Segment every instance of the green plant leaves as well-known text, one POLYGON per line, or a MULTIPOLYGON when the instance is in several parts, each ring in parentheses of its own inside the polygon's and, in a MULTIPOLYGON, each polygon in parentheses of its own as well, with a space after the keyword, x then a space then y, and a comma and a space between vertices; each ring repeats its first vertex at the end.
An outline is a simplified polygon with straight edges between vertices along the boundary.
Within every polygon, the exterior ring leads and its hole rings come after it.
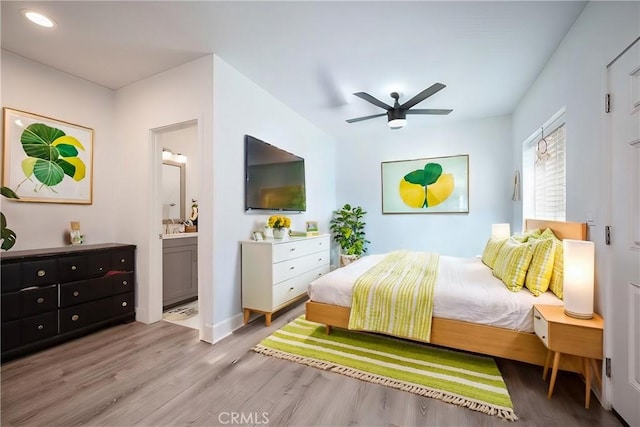
POLYGON ((359 206, 353 207, 346 203, 341 209, 334 212, 334 216, 330 222, 330 229, 334 235, 334 240, 340 245, 342 254, 349 255, 360 255, 366 251, 365 244, 370 242, 365 238, 364 226, 367 224, 362 220, 366 212, 359 206))
POLYGON ((27 179, 33 176, 45 186, 52 187, 60 183, 66 175, 79 182, 86 177, 86 165, 78 156, 80 150, 84 151, 84 147, 75 137, 67 135, 61 130, 41 123, 35 123, 28 126, 23 132, 20 140, 24 151, 28 157, 22 161, 21 167, 27 179))
POLYGON ((437 163, 427 163, 422 170, 415 170, 409 173, 404 176, 404 180, 410 183, 419 185, 424 186, 430 185, 436 182, 442 173, 443 170, 441 165, 437 163))

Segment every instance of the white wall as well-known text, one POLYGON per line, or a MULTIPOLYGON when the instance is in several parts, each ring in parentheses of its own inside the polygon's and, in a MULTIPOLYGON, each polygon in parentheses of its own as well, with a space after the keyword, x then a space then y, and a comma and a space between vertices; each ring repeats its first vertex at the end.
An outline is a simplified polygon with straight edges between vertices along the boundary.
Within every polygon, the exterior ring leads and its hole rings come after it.
MULTIPOLYGON (((342 145, 337 160, 337 201, 339 206, 348 203, 361 206, 368 212, 365 218, 367 238, 370 242, 368 253, 380 253, 396 249, 406 249, 432 251, 451 256, 474 256, 481 253, 490 234, 492 222, 510 222, 512 209, 511 122, 509 115, 465 122, 456 122, 438 127, 424 128, 411 128, 411 123, 401 130, 390 130, 383 121, 379 131, 374 135, 366 135, 342 145), (469 154, 469 214, 382 214, 381 185, 381 162, 387 161, 469 154)), ((413 116, 409 121, 420 119, 413 116)))
MULTIPOLYGON (((2 49, 1 98, 2 106, 69 122, 93 129, 93 205, 17 202, 1 198, 2 211, 7 217, 8 227, 16 232, 17 240, 13 250, 56 247, 68 244, 69 221, 79 221, 87 244, 115 241, 114 223, 109 213, 114 200, 114 190, 111 176, 117 165, 112 155, 118 148, 114 146, 113 119, 114 95, 113 91, 42 65, 2 49)), ((121 243, 131 243, 131 240, 125 239, 121 243)), ((20 168, 20 164, 11 166, 20 168)))
POLYGON ((213 171, 212 183, 207 180, 206 188, 202 188, 201 199, 206 194, 213 194, 214 230, 214 251, 209 260, 214 266, 215 300, 215 321, 221 324, 233 318, 231 328, 239 325, 241 309, 240 282, 240 241, 249 239, 251 231, 260 229, 270 214, 252 214, 244 212, 244 135, 249 134, 304 158, 306 173, 307 212, 288 215, 292 220, 292 230, 304 230, 306 220, 318 220, 321 230, 328 232, 328 222, 335 207, 335 145, 333 140, 319 129, 277 100, 228 64, 220 57, 214 55, 214 147, 212 167, 207 168, 213 171))
MULTIPOLYGON (((513 143, 514 163, 517 169, 522 169, 522 143, 556 112, 566 106, 567 164, 567 220, 582 222, 593 220, 589 228, 589 240, 596 242, 596 311, 604 315, 605 281, 605 260, 604 227, 607 223, 610 182, 604 98, 606 91, 606 65, 640 35, 640 2, 590 2, 586 7, 536 80, 524 97, 513 114, 513 143)), ((513 221, 520 226, 522 219, 522 204, 514 204, 513 221)))
MULTIPOLYGON (((137 320, 148 323, 160 320, 162 316, 161 286, 162 282, 162 244, 157 235, 162 232, 161 219, 161 209, 158 194, 151 189, 157 188, 158 171, 161 163, 161 146, 157 148, 152 136, 152 130, 180 123, 196 120, 198 128, 198 141, 200 148, 213 145, 212 128, 212 88, 213 56, 207 56, 120 89, 116 92, 115 119, 116 137, 122 144, 122 149, 112 153, 117 159, 119 172, 115 178, 116 196, 115 205, 120 213, 112 213, 118 216, 117 238, 128 238, 137 244, 137 320)), ((211 251, 213 215, 205 210, 199 221, 199 295, 202 301, 200 308, 205 328, 201 339, 212 341, 213 298, 211 280, 213 274, 209 262, 211 251)), ((193 162, 200 170, 205 163, 202 157, 194 156, 193 162)))

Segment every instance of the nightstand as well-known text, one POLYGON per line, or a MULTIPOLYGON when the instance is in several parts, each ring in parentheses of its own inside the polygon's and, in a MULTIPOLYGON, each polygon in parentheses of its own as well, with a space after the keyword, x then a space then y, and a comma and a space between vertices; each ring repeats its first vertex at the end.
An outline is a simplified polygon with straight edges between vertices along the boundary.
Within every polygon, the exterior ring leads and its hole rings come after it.
POLYGON ((600 372, 596 360, 603 359, 603 318, 596 313, 592 319, 585 320, 573 318, 566 315, 563 306, 539 305, 534 305, 534 331, 548 349, 542 378, 546 380, 547 375, 552 356, 553 360, 551 379, 548 394, 548 399, 552 397, 561 354, 570 354, 582 358, 582 367, 586 385, 585 392, 585 408, 589 408, 591 390, 592 368, 600 388, 602 384, 600 372))

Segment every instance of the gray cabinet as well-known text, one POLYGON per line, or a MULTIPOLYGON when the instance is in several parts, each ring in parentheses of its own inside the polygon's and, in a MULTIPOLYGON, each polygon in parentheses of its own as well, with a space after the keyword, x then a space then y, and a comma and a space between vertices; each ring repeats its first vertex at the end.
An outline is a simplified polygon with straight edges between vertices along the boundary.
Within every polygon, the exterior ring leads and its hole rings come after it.
POLYGON ((177 305, 183 302, 189 301, 197 298, 198 293, 197 266, 197 237, 183 237, 163 240, 163 308, 177 305))

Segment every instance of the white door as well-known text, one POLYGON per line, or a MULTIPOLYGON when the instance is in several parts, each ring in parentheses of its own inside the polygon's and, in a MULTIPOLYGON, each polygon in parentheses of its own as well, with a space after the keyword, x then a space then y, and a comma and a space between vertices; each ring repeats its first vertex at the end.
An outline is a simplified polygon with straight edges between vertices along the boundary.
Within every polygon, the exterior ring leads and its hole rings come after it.
POLYGON ((640 41, 636 40, 635 44, 614 62, 609 68, 608 73, 611 102, 611 170, 612 174, 611 201, 611 270, 612 302, 607 331, 612 334, 611 374, 612 378, 612 406, 630 426, 640 426, 640 182, 640 41))

